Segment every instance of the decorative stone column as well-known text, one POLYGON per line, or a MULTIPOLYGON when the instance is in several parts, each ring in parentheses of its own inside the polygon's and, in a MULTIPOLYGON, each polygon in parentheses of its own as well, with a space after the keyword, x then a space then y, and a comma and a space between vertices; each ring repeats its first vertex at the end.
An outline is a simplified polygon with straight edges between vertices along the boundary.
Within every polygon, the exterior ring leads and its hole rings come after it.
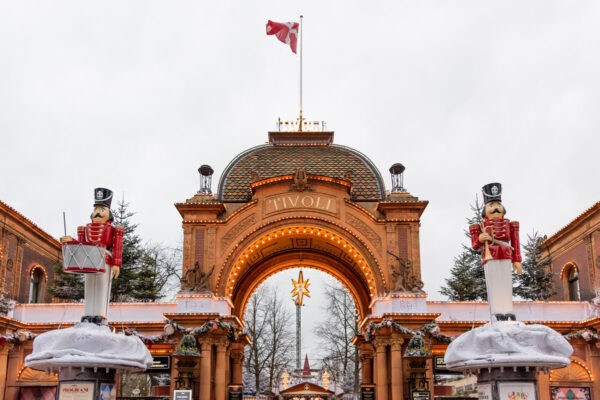
POLYGON ((201 356, 202 356, 200 364, 200 382, 199 399, 210 399, 211 393, 211 377, 212 355, 212 342, 206 338, 205 340, 201 341, 201 356))
POLYGON ((386 347, 387 343, 380 339, 374 340, 374 344, 376 351, 377 374, 376 389, 376 396, 377 400, 388 400, 388 394, 387 371, 387 358, 386 347))
POLYGON ((226 388, 226 370, 227 366, 226 363, 227 361, 226 356, 227 344, 223 341, 219 341, 216 346, 216 360, 215 383, 215 400, 225 400, 226 388))
POLYGON ((373 358, 373 353, 372 351, 361 348, 360 360, 361 362, 362 378, 361 380, 363 384, 373 384, 373 370, 372 366, 373 358))
POLYGON ((13 345, 8 343, 0 348, 0 400, 4 400, 5 396, 5 389, 7 386, 8 352, 12 349, 13 345))
POLYGON ((231 384, 236 385, 242 385, 243 381, 243 366, 244 352, 243 348, 233 348, 231 351, 232 365, 231 380, 231 384))
POLYGON ((402 338, 393 338, 391 341, 391 400, 403 400, 403 382, 402 359, 402 344, 405 340, 402 338))

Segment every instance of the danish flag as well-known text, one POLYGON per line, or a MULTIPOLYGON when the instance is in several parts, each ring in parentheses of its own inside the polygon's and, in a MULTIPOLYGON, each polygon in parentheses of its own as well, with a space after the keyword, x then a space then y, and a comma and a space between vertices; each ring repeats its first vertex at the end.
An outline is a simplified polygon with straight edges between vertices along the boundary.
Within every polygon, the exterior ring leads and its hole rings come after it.
POLYGON ((267 35, 275 35, 282 42, 290 46, 291 50, 296 54, 296 48, 299 29, 299 23, 295 22, 278 23, 273 21, 269 20, 266 26, 266 31, 267 35))

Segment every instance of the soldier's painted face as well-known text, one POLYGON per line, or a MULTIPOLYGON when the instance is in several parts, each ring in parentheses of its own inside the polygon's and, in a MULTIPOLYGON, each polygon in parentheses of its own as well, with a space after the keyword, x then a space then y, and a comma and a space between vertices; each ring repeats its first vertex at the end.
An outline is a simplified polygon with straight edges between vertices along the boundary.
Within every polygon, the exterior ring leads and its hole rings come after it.
POLYGON ((108 221, 110 215, 110 211, 108 207, 99 205, 95 205, 92 214, 92 221, 97 223, 104 222, 108 221))
POLYGON ((497 201, 491 201, 493 202, 488 202, 485 206, 485 213, 487 217, 491 219, 496 218, 503 218, 505 213, 504 207, 502 206, 501 202, 497 201))

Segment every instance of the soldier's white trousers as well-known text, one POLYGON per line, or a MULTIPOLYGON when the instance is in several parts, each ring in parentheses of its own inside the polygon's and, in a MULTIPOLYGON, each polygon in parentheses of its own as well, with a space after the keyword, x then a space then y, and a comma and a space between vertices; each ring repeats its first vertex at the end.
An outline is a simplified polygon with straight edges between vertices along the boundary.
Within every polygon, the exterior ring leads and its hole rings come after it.
POLYGON ((107 317, 108 303, 110 293, 109 288, 110 278, 112 273, 109 265, 107 266, 106 271, 102 273, 89 273, 85 275, 85 303, 84 316, 98 316, 107 317))
POLYGON ((512 288, 512 260, 489 260, 484 266, 488 300, 493 321, 495 314, 502 314, 513 313, 512 288))

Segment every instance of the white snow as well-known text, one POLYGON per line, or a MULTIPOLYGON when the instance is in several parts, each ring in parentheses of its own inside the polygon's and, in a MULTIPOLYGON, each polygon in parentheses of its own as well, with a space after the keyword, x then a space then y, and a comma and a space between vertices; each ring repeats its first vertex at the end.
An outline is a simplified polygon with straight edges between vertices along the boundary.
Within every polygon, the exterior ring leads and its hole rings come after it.
POLYGON ((456 338, 449 346, 445 354, 445 363, 449 369, 458 370, 469 370, 498 367, 516 367, 547 368, 551 369, 564 367, 570 364, 569 356, 574 352, 571 346, 559 333, 544 325, 526 325, 520 322, 508 322, 506 323, 489 323, 465 333, 456 338))
MULTIPOLYGON (((84 303, 65 303, 35 304, 19 304, 15 307, 12 318, 28 323, 40 323, 57 322, 61 323, 72 322, 79 322, 84 313, 84 303)), ((175 313, 178 305, 174 302, 141 302, 139 303, 111 303, 108 312, 108 321, 113 322, 159 322, 165 320, 164 313, 175 313)))
POLYGON ((152 366, 152 357, 146 347, 138 337, 112 333, 108 326, 89 323, 80 323, 72 327, 45 332, 36 337, 33 344, 33 352, 25 358, 26 365, 31 368, 44 371, 55 371, 66 367, 79 368, 83 367, 106 368, 132 372, 144 370, 152 366))

